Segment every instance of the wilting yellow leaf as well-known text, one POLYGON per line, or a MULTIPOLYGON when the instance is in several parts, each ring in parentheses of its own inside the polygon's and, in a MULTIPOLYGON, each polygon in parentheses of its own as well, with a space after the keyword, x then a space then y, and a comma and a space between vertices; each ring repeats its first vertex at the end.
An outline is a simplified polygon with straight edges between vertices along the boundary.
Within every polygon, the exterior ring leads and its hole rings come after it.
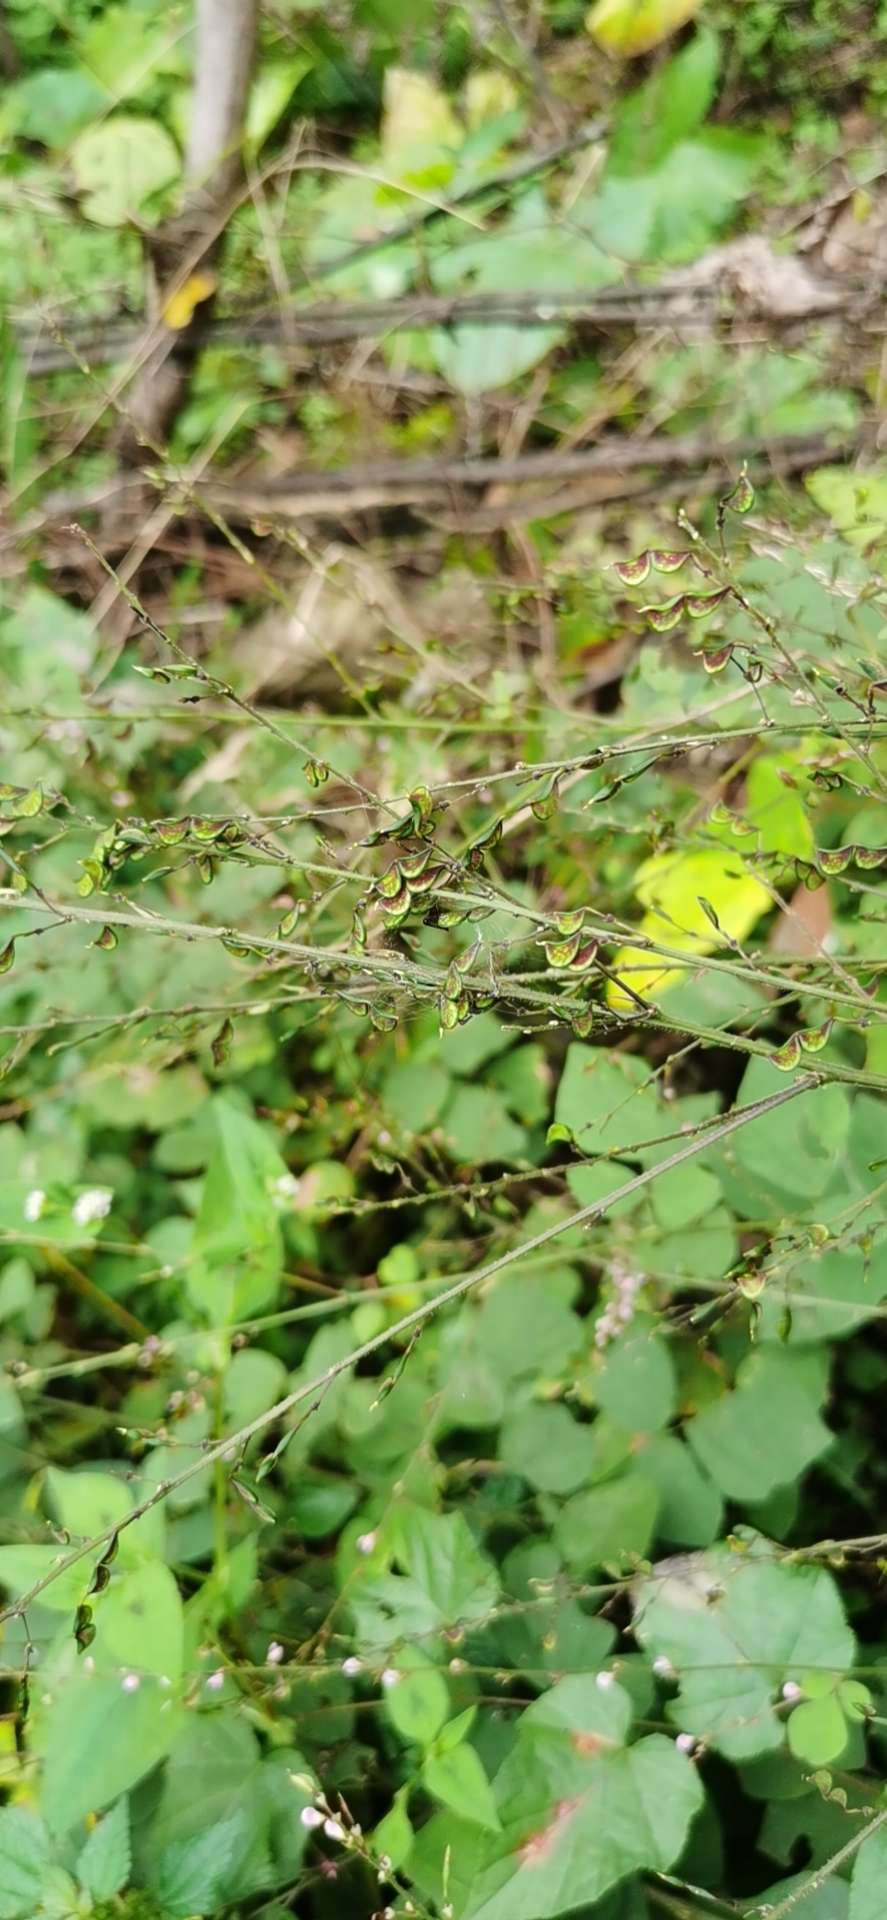
POLYGON ((696 14, 702 0, 595 0, 586 17, 586 29, 604 50, 626 57, 631 57, 645 53, 667 38, 696 14))
POLYGON ((182 330, 190 324, 197 306, 207 299, 216 289, 217 277, 207 270, 198 270, 188 278, 182 287, 170 297, 162 311, 163 322, 170 331, 182 330))
POLYGON ((417 146, 462 146, 465 135, 445 93, 425 74, 405 68, 391 67, 386 71, 384 85, 384 109, 381 133, 383 155, 387 159, 417 146))
MULTIPOLYGON (((761 881, 744 867, 738 854, 723 848, 690 853, 670 853, 651 856, 638 871, 636 890, 639 901, 647 908, 639 931, 673 950, 702 957, 732 939, 741 941, 772 904, 771 896, 761 881), (705 899, 717 921, 717 927, 701 903, 705 899)), ((658 1002, 664 992, 689 977, 687 967, 674 967, 638 947, 627 947, 619 951, 613 963, 614 974, 626 973, 624 986, 617 978, 608 986, 608 1003, 618 1011, 629 1010, 634 1003, 624 987, 630 986, 638 996, 658 1002)))

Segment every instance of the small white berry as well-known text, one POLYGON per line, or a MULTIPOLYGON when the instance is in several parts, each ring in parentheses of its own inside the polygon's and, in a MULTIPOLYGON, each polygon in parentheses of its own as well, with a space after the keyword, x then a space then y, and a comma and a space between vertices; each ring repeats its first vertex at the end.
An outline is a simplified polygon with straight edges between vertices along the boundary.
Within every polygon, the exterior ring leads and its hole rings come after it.
POLYGON ((677 1737, 675 1743, 678 1750, 686 1754, 692 1754, 696 1746, 695 1736, 686 1732, 682 1732, 677 1737))
POLYGON ((397 1670, 389 1668, 383 1671, 381 1675, 381 1683, 383 1688, 388 1689, 392 1688, 398 1683, 400 1676, 397 1670))
POLYGON ((606 1691, 613 1687, 615 1683, 615 1677, 612 1672, 605 1670, 597 1673, 595 1683, 598 1689, 602 1691, 606 1691))
POLYGON ((341 1671, 345 1676, 350 1678, 358 1675, 362 1670, 362 1661, 356 1656, 348 1656, 342 1663, 341 1671))
POLYGON ((137 1673, 129 1672, 123 1675, 121 1683, 122 1690, 126 1693, 134 1693, 139 1690, 141 1683, 140 1677, 137 1673))
POLYGON ((282 1662, 285 1656, 285 1650, 281 1643, 272 1639, 266 1651, 266 1663, 273 1666, 278 1665, 282 1662))
POLYGON ((360 1554, 365 1556, 372 1553, 377 1543, 378 1535, 376 1531, 372 1531, 363 1534, 358 1537, 356 1541, 356 1549, 360 1554))
POLYGON ((219 1668, 208 1675, 205 1682, 206 1689, 217 1693, 223 1687, 225 1676, 224 1669, 219 1668))
POLYGON ((664 1678, 670 1678, 674 1676, 675 1670, 667 1655, 661 1654, 655 1657, 652 1663, 653 1672, 659 1677, 664 1678))
POLYGON ((794 1703, 802 1698, 803 1690, 799 1684, 793 1681, 786 1681, 782 1688, 782 1698, 786 1701, 794 1703))

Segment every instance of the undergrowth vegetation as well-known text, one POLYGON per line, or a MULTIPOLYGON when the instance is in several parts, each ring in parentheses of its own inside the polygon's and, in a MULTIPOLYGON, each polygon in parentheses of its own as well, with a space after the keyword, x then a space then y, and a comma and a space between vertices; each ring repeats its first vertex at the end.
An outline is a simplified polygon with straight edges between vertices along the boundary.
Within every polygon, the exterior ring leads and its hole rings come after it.
POLYGON ((292 0, 264 11, 225 252, 142 291, 176 227, 194 58, 185 10, 17 0, 7 8, 0 219, 6 490, 0 546, 0 1046, 1 1920, 369 1920, 881 1919, 887 1907, 884 1387, 887 1010, 884 943, 887 476, 871 427, 884 387, 877 317, 887 31, 876 7, 618 1, 474 10, 377 0, 326 9, 292 0), (137 375, 160 341, 183 383, 160 439, 139 411, 137 375))

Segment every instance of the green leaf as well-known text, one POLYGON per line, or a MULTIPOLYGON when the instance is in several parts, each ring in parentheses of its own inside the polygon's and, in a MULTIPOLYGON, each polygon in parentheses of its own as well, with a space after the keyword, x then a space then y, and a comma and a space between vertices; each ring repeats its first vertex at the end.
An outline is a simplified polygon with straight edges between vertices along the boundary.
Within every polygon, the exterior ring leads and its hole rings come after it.
POLYGON ((264 62, 250 90, 244 133, 244 145, 249 154, 255 157, 281 117, 296 88, 311 69, 313 63, 309 54, 301 54, 294 58, 283 61, 264 62))
POLYGON ((370 1837, 370 1843, 373 1854, 377 1859, 388 1858, 395 1873, 406 1865, 412 1852, 415 1836, 407 1811, 410 1789, 407 1784, 396 1792, 392 1807, 378 1824, 370 1837))
POLYGON ((492 1086, 482 1085, 456 1085, 439 1121, 441 1136, 448 1152, 460 1162, 484 1163, 519 1159, 526 1153, 527 1133, 509 1116, 503 1096, 492 1086))
POLYGON ((156 120, 117 114, 77 135, 70 152, 76 186, 83 196, 83 213, 100 225, 121 226, 134 216, 144 218, 150 200, 177 179, 180 171, 180 156, 170 136, 156 120))
POLYGON ((791 1751, 799 1760, 814 1767, 827 1766, 840 1757, 848 1743, 848 1729, 836 1693, 821 1698, 804 1701, 795 1708, 789 1717, 787 1725, 788 1744, 791 1751))
POLYGON ((431 1794, 458 1815, 485 1828, 498 1831, 500 1826, 493 1793, 478 1754, 472 1746, 463 1743, 446 1751, 439 1751, 428 1754, 422 1764, 421 1775, 423 1783, 431 1794))
POLYGON ((576 1421, 566 1407, 557 1404, 541 1405, 532 1403, 509 1414, 502 1425, 498 1451, 503 1464, 540 1491, 558 1494, 572 1493, 588 1481, 593 1473, 595 1442, 592 1428, 576 1421))
POLYGON ((186 1270, 186 1281, 193 1300, 215 1322, 260 1310, 273 1299, 283 1258, 277 1199, 288 1170, 264 1128, 223 1095, 213 1099, 216 1140, 207 1170, 194 1232, 193 1257, 186 1270))
POLYGON ((153 1894, 171 1920, 190 1920, 196 1913, 206 1913, 215 1906, 218 1894, 230 1869, 236 1853, 242 1848, 246 1833, 247 1815, 241 1810, 236 1810, 227 1819, 212 1825, 190 1838, 172 1842, 149 1861, 148 1883, 153 1894))
POLYGON ((120 1674, 79 1672, 60 1682, 48 1707, 41 1708, 35 1727, 35 1749, 43 1764, 41 1808, 52 1831, 64 1833, 90 1813, 97 1813, 135 1785, 166 1754, 178 1731, 182 1712, 171 1690, 152 1675, 140 1676, 137 1690, 125 1691, 120 1674))
POLYGON ((98 1823, 88 1837, 77 1859, 76 1871, 78 1879, 96 1901, 109 1900, 124 1888, 129 1878, 131 1858, 128 1800, 123 1796, 98 1823))
POLYGON ((778 1706, 782 1684, 812 1666, 844 1673, 853 1663, 855 1646, 832 1575, 820 1567, 783 1564, 774 1559, 768 1542, 743 1530, 744 1552, 722 1546, 660 1562, 651 1575, 636 1582, 634 1633, 650 1657, 664 1656, 675 1670, 681 1691, 667 1712, 684 1731, 700 1736, 730 1759, 740 1760, 781 1748, 785 1736, 778 1706))
POLYGON ((5 1805, 0 1811, 0 1920, 30 1920, 38 1909, 50 1862, 49 1840, 43 1821, 28 1809, 5 1805))
POLYGON ((654 1536, 659 1504, 657 1488, 643 1474, 632 1472, 603 1485, 577 1494, 563 1508, 554 1526, 554 1540, 568 1564, 579 1572, 586 1572, 597 1566, 625 1565, 646 1554, 654 1536))
POLYGON ((884 1890, 887 1883, 887 1829, 882 1825, 866 1837, 858 1853, 853 1867, 848 1920, 882 1920, 884 1909, 884 1890))
POLYGON ((738 1369, 735 1388, 704 1408, 687 1427, 687 1441, 705 1471, 728 1498, 752 1504, 766 1499, 775 1488, 795 1481, 833 1442, 833 1435, 820 1416, 802 1365, 786 1354, 762 1350, 749 1355, 738 1369))
POLYGON ((173 1573, 159 1559, 112 1574, 111 1586, 95 1600, 96 1639, 91 1651, 99 1667, 129 1667, 140 1673, 157 1673, 175 1681, 181 1676, 183 1661, 184 1617, 181 1599, 173 1573))
POLYGON ((668 1425, 675 1412, 677 1393, 676 1373, 670 1351, 658 1332, 655 1321, 637 1315, 630 1329, 609 1342, 603 1353, 601 1367, 592 1374, 592 1386, 599 1406, 611 1419, 636 1433, 652 1432, 668 1425))
POLYGON ((402 1738, 428 1747, 442 1726, 449 1711, 449 1694, 445 1680, 431 1664, 418 1664, 418 1656, 413 1654, 408 1668, 401 1672, 396 1683, 385 1691, 385 1714, 402 1738))
POLYGON ((483 1617, 498 1597, 498 1581, 492 1565, 476 1544, 462 1512, 436 1514, 422 1508, 403 1505, 397 1517, 395 1556, 407 1576, 426 1593, 443 1620, 450 1625, 483 1617))
POLYGON ((624 1744, 631 1715, 630 1697, 616 1684, 603 1693, 590 1675, 563 1680, 523 1713, 515 1744, 496 1775, 495 1797, 503 1834, 490 1840, 472 1879, 466 1906, 468 1920, 552 1920, 552 1916, 591 1905, 632 1873, 646 1870, 667 1871, 682 1850, 692 1818, 702 1803, 702 1788, 694 1766, 666 1739, 656 1734, 627 1749, 624 1744))
POLYGON ((619 175, 642 176, 656 167, 675 144, 691 135, 702 125, 714 97, 720 61, 720 49, 717 34, 702 27, 679 53, 652 73, 648 80, 619 105, 607 166, 619 175))

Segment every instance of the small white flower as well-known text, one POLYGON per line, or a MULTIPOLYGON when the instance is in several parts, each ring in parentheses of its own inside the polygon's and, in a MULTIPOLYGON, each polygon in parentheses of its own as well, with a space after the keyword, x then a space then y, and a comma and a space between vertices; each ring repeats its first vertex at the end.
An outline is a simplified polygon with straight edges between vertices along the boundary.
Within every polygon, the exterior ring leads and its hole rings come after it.
POLYGON ((140 1677, 137 1673, 129 1672, 123 1675, 121 1683, 122 1690, 126 1693, 134 1693, 139 1690, 141 1683, 140 1677))
POLYGON ((696 1741, 694 1736, 690 1733, 682 1732, 676 1738, 675 1745, 678 1750, 686 1754, 692 1754, 696 1746, 696 1741))
POLYGON ((283 1661, 285 1654, 284 1648, 279 1642, 272 1640, 267 1649, 266 1654, 266 1663, 273 1666, 278 1665, 283 1661))
POLYGON ((297 1177, 291 1173, 287 1172, 277 1178, 273 1183, 272 1192, 277 1205, 281 1208, 288 1205, 293 1205, 298 1200, 300 1189, 300 1183, 297 1177))
POLYGON ((356 1541, 356 1548, 359 1553, 365 1556, 372 1553, 377 1543, 378 1535, 376 1531, 372 1531, 363 1534, 358 1537, 356 1541))
POLYGON ((400 1676, 397 1670, 389 1668, 383 1671, 381 1675, 381 1683, 383 1688, 388 1689, 392 1688, 398 1683, 400 1676))
POLYGON ((75 1201, 72 1210, 72 1217, 78 1226, 87 1226, 106 1217, 111 1209, 113 1194, 109 1188, 90 1188, 81 1193, 75 1201))
POLYGON ((655 1657, 652 1663, 653 1672, 659 1677, 666 1678, 674 1677, 675 1671, 674 1667, 667 1655, 661 1654, 655 1657))
POLYGON ((312 1806, 305 1806, 302 1810, 300 1816, 301 1824, 308 1829, 316 1829, 322 1826, 324 1822, 324 1816, 318 1809, 312 1806))
POLYGON ((793 1681, 786 1681, 782 1688, 782 1698, 786 1701, 794 1703, 802 1698, 803 1690, 799 1684, 793 1681))
POLYGON ((357 1656, 349 1656, 342 1663, 341 1672, 347 1677, 356 1677, 362 1670, 362 1662, 357 1656))
POLYGON ((329 1839, 337 1841, 344 1841, 345 1837, 345 1830, 339 1821, 333 1818, 327 1818, 322 1821, 323 1827, 323 1832, 329 1839))
POLYGON ((46 1194, 43 1189, 35 1188, 28 1193, 25 1199, 23 1211, 25 1220, 30 1223, 35 1223, 40 1219, 43 1213, 46 1201, 46 1194))
POLYGON ((219 1668, 207 1676, 205 1683, 206 1689, 216 1693, 223 1687, 225 1678, 224 1669, 219 1668))
POLYGON ((615 1683, 615 1677, 613 1673, 607 1670, 597 1673, 595 1683, 598 1689, 604 1691, 609 1690, 615 1683))

